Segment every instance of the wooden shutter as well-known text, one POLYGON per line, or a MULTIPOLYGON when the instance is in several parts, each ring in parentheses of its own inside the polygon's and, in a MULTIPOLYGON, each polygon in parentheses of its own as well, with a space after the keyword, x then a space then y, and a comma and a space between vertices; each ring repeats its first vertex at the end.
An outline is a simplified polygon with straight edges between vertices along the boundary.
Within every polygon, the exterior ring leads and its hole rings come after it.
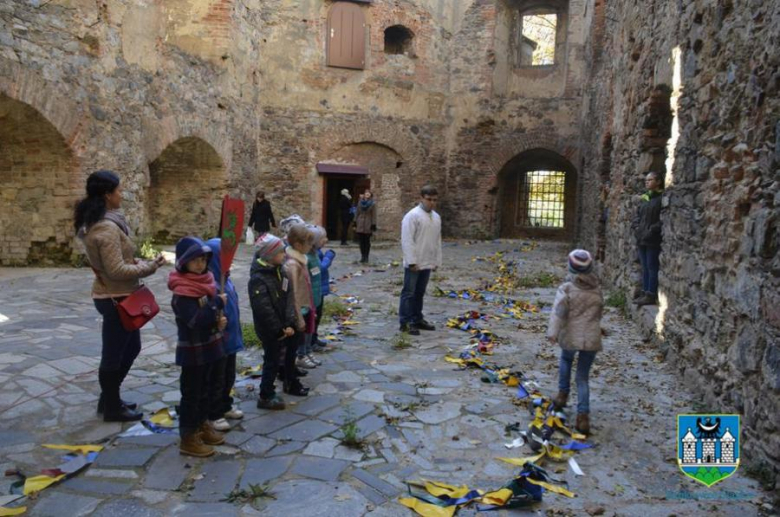
POLYGON ((331 8, 328 19, 327 46, 327 66, 357 69, 365 69, 365 18, 360 6, 347 2, 337 2, 331 8))

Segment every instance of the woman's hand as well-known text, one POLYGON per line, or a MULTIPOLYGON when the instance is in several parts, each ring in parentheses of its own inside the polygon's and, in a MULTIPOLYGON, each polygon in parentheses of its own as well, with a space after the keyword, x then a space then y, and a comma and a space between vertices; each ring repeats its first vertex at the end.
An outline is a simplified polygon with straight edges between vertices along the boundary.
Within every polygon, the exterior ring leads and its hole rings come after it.
POLYGON ((283 329, 283 333, 285 337, 289 337, 293 336, 295 332, 293 328, 289 327, 287 327, 283 329))
POLYGON ((223 293, 218 295, 222 300, 223 301, 223 305, 227 306, 227 295, 223 293))
POLYGON ((164 266, 167 262, 165 258, 162 254, 159 254, 154 260, 155 265, 159 268, 160 267, 164 266))
POLYGON ((222 331, 226 328, 228 322, 227 317, 224 316, 220 317, 218 321, 218 325, 217 325, 219 330, 222 331))

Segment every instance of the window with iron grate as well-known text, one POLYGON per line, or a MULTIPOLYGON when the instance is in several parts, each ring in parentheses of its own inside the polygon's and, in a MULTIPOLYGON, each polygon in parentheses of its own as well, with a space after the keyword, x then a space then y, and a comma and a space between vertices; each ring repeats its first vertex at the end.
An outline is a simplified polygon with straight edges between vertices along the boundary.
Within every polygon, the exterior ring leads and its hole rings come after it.
POLYGON ((565 185, 566 173, 561 171, 535 170, 537 171, 526 171, 524 180, 520 184, 518 211, 516 215, 516 221, 519 226, 541 228, 564 228, 565 216, 565 185))

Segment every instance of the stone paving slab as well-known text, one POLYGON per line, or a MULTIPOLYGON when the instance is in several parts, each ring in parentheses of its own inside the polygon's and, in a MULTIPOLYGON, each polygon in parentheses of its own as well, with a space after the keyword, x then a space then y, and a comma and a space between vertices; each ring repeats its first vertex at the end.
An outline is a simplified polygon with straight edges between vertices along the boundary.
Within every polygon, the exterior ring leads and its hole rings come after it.
MULTIPOLYGON (((252 438, 241 444, 239 447, 246 452, 253 455, 261 455, 266 453, 277 445, 277 440, 262 436, 252 435, 252 438)), ((228 433, 229 435, 233 433, 228 433)))
POLYGON ((119 482, 103 480, 90 479, 86 477, 76 477, 62 482, 62 488, 73 491, 106 495, 120 495, 125 494, 131 490, 135 484, 134 482, 119 482))
POLYGON ((247 460, 245 469, 240 482, 239 488, 244 489, 248 488, 249 484, 262 485, 281 477, 289 469, 294 459, 290 456, 258 459, 247 460))
POLYGON ((268 435, 278 430, 303 420, 306 417, 286 412, 277 412, 262 416, 246 421, 242 422, 241 426, 245 432, 256 434, 268 435))
POLYGON ((160 450, 156 448, 136 448, 124 447, 120 448, 110 449, 101 451, 95 463, 96 466, 103 467, 140 467, 146 464, 151 458, 155 454, 160 450))
POLYGON ((316 440, 337 430, 338 426, 318 420, 305 420, 282 429, 270 435, 270 437, 275 439, 308 442, 316 440))
POLYGON ((191 472, 191 468, 187 468, 194 463, 194 459, 181 455, 177 446, 170 446, 160 453, 154 460, 149 467, 143 484, 145 488, 160 490, 177 490, 188 476, 191 472))
POLYGON ((34 507, 34 515, 37 517, 77 517, 90 515, 101 502, 101 499, 80 495, 64 493, 51 490, 46 492, 42 493, 39 500, 34 507))
POLYGON ((189 494, 189 500, 203 502, 214 502, 219 501, 227 497, 234 489, 238 481, 241 468, 241 463, 234 460, 225 460, 220 459, 204 463, 201 472, 203 477, 195 482, 193 490, 189 494))
POLYGON ((342 425, 351 419, 358 419, 375 410, 375 405, 356 401, 345 404, 327 411, 319 415, 319 419, 326 421, 336 423, 334 424, 342 425))
POLYGON ((164 517, 165 514, 161 511, 147 506, 140 501, 133 499, 120 499, 118 500, 111 500, 99 507, 92 515, 92 517, 164 517))
POLYGON ((341 397, 336 395, 312 396, 310 395, 306 400, 294 406, 291 406, 290 410, 296 413, 309 416, 313 416, 338 405, 341 401, 341 397))
POLYGON ((336 481, 340 475, 350 464, 348 461, 308 456, 299 456, 296 460, 291 472, 300 476, 325 481, 336 481))
POLYGON ((175 507, 172 512, 172 515, 179 515, 187 517, 231 517, 240 515, 240 511, 238 507, 229 503, 188 503, 175 507))
MULTIPOLYGON (((261 510, 262 515, 275 516, 279 515, 312 517, 357 516, 363 515, 370 507, 370 501, 348 484, 340 483, 336 485, 313 480, 288 480, 277 484, 273 489, 276 499, 268 502, 261 510)), ((408 510, 403 512, 408 515, 408 510)))

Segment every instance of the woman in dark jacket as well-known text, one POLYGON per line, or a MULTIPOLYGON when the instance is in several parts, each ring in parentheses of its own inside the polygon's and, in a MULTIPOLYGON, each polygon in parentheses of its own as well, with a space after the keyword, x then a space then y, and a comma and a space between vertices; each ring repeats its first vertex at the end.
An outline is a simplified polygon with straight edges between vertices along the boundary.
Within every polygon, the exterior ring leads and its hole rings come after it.
POLYGON ((355 229, 359 239, 361 254, 361 263, 368 263, 370 251, 372 234, 376 229, 376 206, 374 201, 372 191, 366 190, 358 203, 355 229))
POLYGON ((659 262, 662 238, 661 215, 661 201, 663 193, 660 174, 650 171, 645 178, 645 184, 649 191, 641 196, 641 202, 634 220, 633 227, 638 248, 639 257, 642 267, 642 293, 635 299, 635 303, 640 306, 647 305, 653 305, 657 304, 658 281, 660 262, 659 262))
POLYGON ((258 191, 256 195, 256 199, 253 205, 249 223, 248 223, 258 235, 269 232, 271 227, 276 227, 275 220, 272 211, 271 205, 269 201, 265 199, 265 195, 263 191, 258 191))

